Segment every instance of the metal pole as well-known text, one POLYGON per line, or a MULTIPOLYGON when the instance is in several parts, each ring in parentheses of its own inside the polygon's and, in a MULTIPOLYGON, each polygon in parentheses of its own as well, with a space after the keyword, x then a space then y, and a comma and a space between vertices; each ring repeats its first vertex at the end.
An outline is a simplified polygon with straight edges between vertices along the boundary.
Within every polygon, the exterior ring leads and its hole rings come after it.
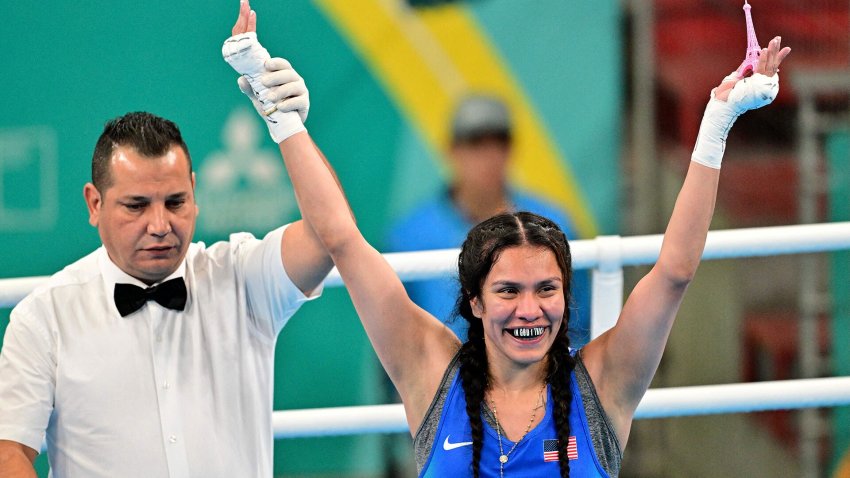
MULTIPOLYGON (((798 156, 800 181, 799 208, 799 219, 802 224, 818 221, 818 199, 826 190, 827 182, 819 173, 818 163, 820 134, 827 133, 846 120, 846 113, 836 115, 817 111, 816 101, 819 94, 834 92, 850 93, 850 69, 824 69, 794 72, 791 79, 800 97, 798 117, 798 156)), ((800 322, 800 367, 802 377, 813 377, 820 374, 821 368, 818 334, 817 317, 828 310, 818 288, 821 272, 819 266, 823 258, 813 256, 800 258, 799 296, 800 322)), ((826 431, 815 411, 802 411, 799 417, 801 448, 801 472, 803 477, 819 477, 821 469, 819 446, 820 440, 826 431)))
POLYGON ((655 53, 653 32, 654 26, 654 5, 652 0, 631 0, 633 27, 631 43, 632 47, 632 77, 633 93, 631 122, 633 167, 632 176, 632 207, 628 223, 632 234, 644 234, 659 232, 659 221, 660 209, 659 204, 658 165, 655 141, 656 137, 655 120, 656 111, 654 88, 655 53))
MULTIPOLYGON (((816 222, 818 218, 817 208, 820 186, 818 171, 817 118, 815 99, 812 94, 805 92, 800 96, 798 151, 800 189, 798 219, 801 224, 808 224, 816 222)), ((820 311, 818 287, 819 280, 818 257, 811 255, 800 256, 799 294, 798 299, 799 315, 799 349, 801 378, 815 378, 819 372, 819 352, 817 320, 820 311)), ((819 449, 820 427, 816 410, 802 410, 799 415, 800 435, 800 464, 801 476, 805 478, 816 478, 820 477, 819 449)))

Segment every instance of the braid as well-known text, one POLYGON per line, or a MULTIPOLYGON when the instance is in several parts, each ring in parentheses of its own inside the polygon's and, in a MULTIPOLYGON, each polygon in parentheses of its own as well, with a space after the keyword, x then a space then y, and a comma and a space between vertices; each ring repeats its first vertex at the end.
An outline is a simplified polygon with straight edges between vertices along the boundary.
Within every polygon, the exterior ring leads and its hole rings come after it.
POLYGON ((485 392, 489 386, 489 375, 483 333, 483 326, 481 320, 472 321, 468 333, 468 340, 462 347, 460 353, 460 373, 466 401, 466 411, 470 422, 472 434, 472 461, 471 465, 474 478, 479 478, 479 467, 483 445, 483 424, 481 416, 481 405, 484 399, 485 392))
POLYGON ((572 390, 570 384, 570 376, 576 362, 569 352, 569 340, 566 332, 566 328, 563 324, 548 355, 549 361, 548 379, 551 385, 553 414, 558 437, 560 474, 562 478, 568 478, 570 473, 569 460, 567 453, 567 447, 569 442, 570 432, 569 415, 572 402, 572 390))

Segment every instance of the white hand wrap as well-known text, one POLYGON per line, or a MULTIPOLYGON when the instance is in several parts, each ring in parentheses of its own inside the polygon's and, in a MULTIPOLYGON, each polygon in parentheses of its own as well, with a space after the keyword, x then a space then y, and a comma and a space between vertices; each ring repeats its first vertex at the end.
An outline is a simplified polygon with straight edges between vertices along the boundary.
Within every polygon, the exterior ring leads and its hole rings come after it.
MULTIPOLYGON (((722 101, 715 98, 713 90, 704 114, 691 160, 700 164, 716 169, 720 169, 728 133, 738 116, 749 110, 756 109, 771 103, 778 94, 779 84, 779 78, 778 73, 771 77, 757 73, 736 83, 730 92, 727 101, 722 101)), ((723 81, 733 81, 738 78, 734 72, 723 81)))
POLYGON ((274 141, 279 143, 296 133, 306 130, 301 117, 297 111, 278 111, 273 98, 270 98, 269 89, 261 82, 261 76, 267 72, 265 65, 270 56, 266 49, 258 42, 255 31, 233 36, 225 41, 222 48, 223 57, 233 68, 247 80, 251 90, 251 95, 240 83, 240 89, 251 97, 258 111, 266 121, 271 136, 274 141))

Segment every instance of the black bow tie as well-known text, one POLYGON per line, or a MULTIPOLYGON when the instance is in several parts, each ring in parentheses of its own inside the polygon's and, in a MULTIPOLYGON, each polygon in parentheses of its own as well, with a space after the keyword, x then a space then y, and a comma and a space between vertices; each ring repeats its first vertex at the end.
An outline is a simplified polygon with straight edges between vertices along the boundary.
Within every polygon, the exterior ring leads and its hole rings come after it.
POLYGON ((114 300, 119 313, 124 317, 138 310, 149 300, 154 300, 164 307, 180 311, 184 310, 187 298, 187 290, 183 278, 176 278, 145 289, 131 284, 115 283, 114 300))

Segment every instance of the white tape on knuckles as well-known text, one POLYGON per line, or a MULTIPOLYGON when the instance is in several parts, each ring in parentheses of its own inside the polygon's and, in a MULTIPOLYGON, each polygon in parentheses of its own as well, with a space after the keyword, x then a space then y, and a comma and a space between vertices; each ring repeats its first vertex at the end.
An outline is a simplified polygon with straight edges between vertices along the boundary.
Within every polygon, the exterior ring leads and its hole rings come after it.
POLYGON ((770 77, 757 73, 749 77, 739 81, 732 90, 727 101, 737 111, 739 115, 747 111, 760 108, 771 103, 777 96, 779 89, 779 75, 777 73, 770 77))
POLYGON ((227 39, 222 46, 222 54, 224 58, 238 73, 252 77, 257 77, 265 71, 264 64, 266 60, 270 59, 269 53, 257 40, 256 32, 249 32, 241 34, 235 35, 227 39))

